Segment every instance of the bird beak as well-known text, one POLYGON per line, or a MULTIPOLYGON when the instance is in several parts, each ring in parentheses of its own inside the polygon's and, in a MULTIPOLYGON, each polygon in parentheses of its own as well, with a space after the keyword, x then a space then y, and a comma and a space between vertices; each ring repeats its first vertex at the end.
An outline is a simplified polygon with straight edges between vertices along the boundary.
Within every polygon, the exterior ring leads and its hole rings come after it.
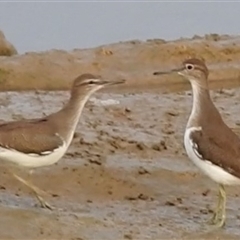
POLYGON ((103 81, 102 80, 101 85, 107 86, 121 84, 125 83, 126 80, 122 79, 121 80, 111 81, 103 81))
POLYGON ((169 69, 171 70, 163 71, 158 71, 153 73, 153 75, 163 75, 177 72, 177 73, 181 75, 181 71, 185 70, 184 69, 184 67, 180 67, 182 68, 169 69))

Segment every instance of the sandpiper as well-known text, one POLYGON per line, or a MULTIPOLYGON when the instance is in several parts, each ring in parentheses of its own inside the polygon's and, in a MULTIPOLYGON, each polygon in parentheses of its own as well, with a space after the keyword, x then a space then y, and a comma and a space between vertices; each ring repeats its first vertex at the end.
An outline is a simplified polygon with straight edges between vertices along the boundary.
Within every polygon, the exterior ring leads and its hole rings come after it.
MULTIPOLYGON (((22 168, 32 169, 40 167, 52 165, 61 159, 67 150, 71 142, 79 119, 85 104, 91 95, 98 90, 106 86, 123 83, 125 80, 113 81, 107 81, 91 74, 83 74, 74 80, 71 91, 71 96, 67 104, 59 111, 48 116, 38 119, 25 120, 5 123, 0 125, 0 160, 4 160, 4 163, 22 168)), ((31 183, 22 178, 12 171, 10 170, 14 177, 30 188, 34 192, 42 207, 51 209, 51 207, 43 198, 40 194, 42 191, 31 183)))
POLYGON ((184 145, 188 156, 194 163, 200 169, 213 180, 219 184, 219 195, 217 207, 210 222, 219 227, 224 226, 226 218, 225 210, 226 202, 226 193, 224 187, 226 185, 240 185, 240 140, 236 134, 225 124, 219 112, 213 103, 210 96, 208 85, 208 69, 203 61, 194 57, 183 62, 182 66, 180 68, 171 70, 166 72, 155 72, 154 75, 166 74, 167 73, 176 72, 185 78, 190 81, 193 94, 193 104, 192 109, 186 128, 184 136, 184 145))

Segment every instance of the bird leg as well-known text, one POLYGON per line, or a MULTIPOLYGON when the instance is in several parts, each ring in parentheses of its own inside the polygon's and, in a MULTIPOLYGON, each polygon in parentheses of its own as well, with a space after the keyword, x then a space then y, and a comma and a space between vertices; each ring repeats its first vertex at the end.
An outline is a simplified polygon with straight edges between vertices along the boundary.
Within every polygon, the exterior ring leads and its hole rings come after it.
POLYGON ((223 185, 219 185, 219 189, 218 202, 217 207, 211 220, 210 221, 211 224, 215 225, 220 228, 224 226, 226 218, 226 213, 225 215, 226 209, 226 194, 225 189, 223 185))
POLYGON ((16 174, 10 170, 9 170, 10 172, 15 178, 28 187, 33 191, 36 197, 40 203, 41 207, 43 208, 47 208, 51 210, 53 209, 51 205, 43 199, 43 197, 39 195, 46 193, 45 192, 34 185, 28 181, 27 181, 16 174))
POLYGON ((211 224, 216 224, 217 220, 218 220, 221 208, 222 202, 222 198, 220 194, 220 190, 219 188, 218 197, 218 201, 217 206, 214 212, 212 217, 209 222, 211 224))

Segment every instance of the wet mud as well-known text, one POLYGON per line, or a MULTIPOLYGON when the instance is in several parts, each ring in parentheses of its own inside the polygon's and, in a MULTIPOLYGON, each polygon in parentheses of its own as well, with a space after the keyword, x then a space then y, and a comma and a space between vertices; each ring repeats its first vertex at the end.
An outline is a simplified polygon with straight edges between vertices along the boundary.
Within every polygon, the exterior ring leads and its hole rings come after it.
MULTIPOLYGON (((187 157, 183 148, 183 135, 186 123, 191 107, 191 92, 150 92, 122 93, 107 91, 94 95, 87 104, 82 115, 72 143, 66 155, 55 165, 46 168, 36 169, 33 173, 21 172, 21 176, 30 179, 33 183, 46 192, 45 199, 56 208, 52 211, 43 209, 38 206, 35 198, 29 190, 10 176, 3 165, 0 169, 1 173, 0 194, 0 239, 74 239, 83 240, 102 239, 107 240, 120 239, 240 239, 239 188, 228 187, 227 191, 228 195, 227 208, 227 223, 225 228, 220 230, 215 229, 206 223, 211 216, 217 200, 217 185, 199 172, 187 157), (102 104, 103 100, 116 99, 118 104, 108 105, 102 104)), ((8 92, 0 93, 0 121, 4 121, 40 117, 58 110, 66 101, 69 96, 67 92, 31 91, 33 92, 8 92)), ((228 125, 238 132, 240 123, 239 112, 240 90, 235 88, 230 90, 217 90, 212 93, 213 98, 228 125)))

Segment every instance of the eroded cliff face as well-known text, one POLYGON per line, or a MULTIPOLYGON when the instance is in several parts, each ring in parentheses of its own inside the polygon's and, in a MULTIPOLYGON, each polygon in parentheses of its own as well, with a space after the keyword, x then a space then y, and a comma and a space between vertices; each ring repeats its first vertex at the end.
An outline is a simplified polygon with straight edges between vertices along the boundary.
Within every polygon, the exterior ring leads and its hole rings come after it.
MULTIPOLYGON (((68 89, 74 78, 83 73, 89 72, 95 74, 99 74, 109 79, 124 78, 128 81, 123 88, 133 91, 137 89, 145 90, 154 89, 161 89, 165 91, 189 89, 189 84, 177 75, 165 76, 156 81, 156 77, 151 74, 155 71, 173 67, 179 64, 188 57, 199 57, 205 60, 210 70, 210 85, 212 88, 235 87, 239 85, 240 42, 240 36, 232 36, 212 34, 203 37, 195 36, 190 39, 181 39, 174 41, 166 41, 159 39, 155 39, 142 42, 137 40, 106 45, 89 49, 74 49, 71 51, 58 50, 54 49, 43 52, 30 52, 20 55, 15 55, 10 57, 0 58, 0 90, 19 90, 42 89, 47 90, 68 89)), ((12 54, 16 53, 16 49, 12 48, 12 54)))

